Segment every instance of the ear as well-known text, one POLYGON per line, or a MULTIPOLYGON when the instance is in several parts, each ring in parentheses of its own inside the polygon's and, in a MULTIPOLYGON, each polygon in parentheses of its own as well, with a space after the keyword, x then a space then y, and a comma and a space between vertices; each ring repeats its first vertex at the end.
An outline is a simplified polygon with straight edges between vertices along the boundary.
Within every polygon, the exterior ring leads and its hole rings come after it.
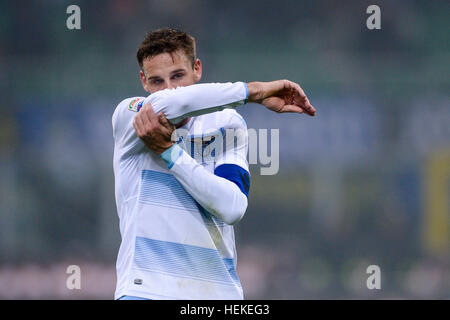
POLYGON ((140 77, 141 83, 143 87, 146 92, 150 93, 150 91, 147 84, 147 80, 145 75, 143 71, 141 69, 140 71, 140 77))
POLYGON ((200 60, 198 59, 196 59, 194 63, 193 69, 194 71, 194 81, 197 82, 201 80, 202 74, 202 64, 200 60))

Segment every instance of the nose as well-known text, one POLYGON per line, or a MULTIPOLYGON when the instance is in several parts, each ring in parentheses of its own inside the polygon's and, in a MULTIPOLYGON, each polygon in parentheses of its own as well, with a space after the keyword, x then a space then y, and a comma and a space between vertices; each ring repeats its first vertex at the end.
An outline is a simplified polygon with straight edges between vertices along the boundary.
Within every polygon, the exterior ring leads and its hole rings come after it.
POLYGON ((174 89, 175 87, 175 86, 170 80, 165 83, 167 83, 166 88, 170 89, 174 89))

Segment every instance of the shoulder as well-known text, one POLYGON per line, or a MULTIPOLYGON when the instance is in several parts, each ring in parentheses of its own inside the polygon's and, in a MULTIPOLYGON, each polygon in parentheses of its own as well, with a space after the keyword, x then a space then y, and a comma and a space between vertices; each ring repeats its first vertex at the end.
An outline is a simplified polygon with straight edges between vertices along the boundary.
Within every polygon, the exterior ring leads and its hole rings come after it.
POLYGON ((130 119, 132 119, 139 110, 142 104, 146 97, 131 97, 123 100, 117 105, 113 113, 112 118, 112 124, 114 132, 120 129, 123 123, 128 123, 130 119))
POLYGON ((221 118, 217 121, 220 123, 220 131, 222 132, 223 142, 223 154, 219 158, 215 164, 215 169, 224 164, 235 165, 248 172, 247 152, 248 150, 248 132, 246 123, 243 117, 236 111, 232 109, 226 109, 220 112, 216 112, 216 116, 221 118))
POLYGON ((227 123, 224 127, 247 129, 247 125, 243 117, 234 109, 226 109, 221 112, 224 112, 224 117, 227 121, 227 123))
POLYGON ((113 114, 113 120, 119 116, 123 114, 127 114, 133 116, 134 116, 134 113, 138 112, 142 104, 145 99, 145 97, 131 97, 123 100, 117 105, 113 114), (124 111, 129 111, 127 112, 124 111))
POLYGON ((234 128, 235 129, 242 129, 247 130, 247 125, 244 119, 236 110, 231 108, 228 108, 221 111, 214 112, 209 114, 202 115, 197 117, 197 121, 201 122, 203 128, 215 129, 217 130, 234 128))

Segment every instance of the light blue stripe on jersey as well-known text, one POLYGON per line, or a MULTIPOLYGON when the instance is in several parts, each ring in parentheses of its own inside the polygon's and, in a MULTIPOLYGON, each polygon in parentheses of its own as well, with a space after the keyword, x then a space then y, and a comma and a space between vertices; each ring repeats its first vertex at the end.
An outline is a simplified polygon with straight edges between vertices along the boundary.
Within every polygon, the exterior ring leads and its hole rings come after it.
POLYGON ((182 155, 183 151, 183 149, 177 144, 173 144, 171 147, 166 150, 161 154, 161 158, 167 163, 168 167, 168 169, 171 169, 178 158, 182 155))
POLYGON ((233 280, 240 286, 240 281, 237 274, 235 267, 235 260, 230 258, 226 258, 224 259, 223 259, 228 271, 230 274, 233 280))
POLYGON ((243 81, 246 92, 246 97, 244 101, 245 105, 248 101, 249 95, 249 91, 247 83, 244 82, 243 81))
POLYGON ((220 283, 228 285, 236 285, 241 286, 235 268, 234 259, 222 259, 218 251, 214 249, 190 245, 152 239, 141 237, 136 237, 134 262, 134 266, 140 269, 168 274, 180 277, 196 279, 220 283))
POLYGON ((123 295, 125 296, 121 296, 118 300, 153 300, 151 299, 141 297, 133 296, 123 295))
POLYGON ((198 211, 198 204, 176 179, 172 174, 165 173, 151 170, 143 170, 141 177, 141 188, 139 201, 143 203, 167 207, 177 208, 192 211, 198 211))

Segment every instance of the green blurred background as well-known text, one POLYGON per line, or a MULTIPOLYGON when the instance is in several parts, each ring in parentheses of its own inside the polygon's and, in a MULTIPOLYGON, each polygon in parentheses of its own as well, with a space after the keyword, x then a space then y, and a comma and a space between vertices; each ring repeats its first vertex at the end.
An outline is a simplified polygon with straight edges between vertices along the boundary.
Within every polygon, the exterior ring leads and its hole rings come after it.
POLYGON ((315 118, 290 114, 276 115, 255 104, 239 108, 249 128, 280 128, 280 170, 276 176, 260 176, 261 165, 251 165, 252 182, 249 206, 245 217, 236 227, 238 270, 246 299, 425 299, 450 297, 450 46, 449 35, 450 1, 225 1, 51 1, 30 1, 0 1, 0 261, 0 298, 112 299, 115 285, 115 262, 120 239, 114 196, 111 117, 116 105, 126 97, 145 95, 139 81, 135 51, 147 31, 162 27, 173 27, 185 30, 196 38, 198 56, 203 62, 204 72, 202 82, 261 81, 286 78, 300 83, 318 111, 315 118), (73 264, 80 265, 82 274, 82 290, 67 290, 66 285, 66 267, 73 264), (382 274, 381 290, 369 290, 366 286, 368 265, 379 265, 382 274), (81 7, 81 30, 68 30, 66 9, 71 3, 81 7), (366 9, 371 3, 381 7, 381 30, 368 30, 366 9))

